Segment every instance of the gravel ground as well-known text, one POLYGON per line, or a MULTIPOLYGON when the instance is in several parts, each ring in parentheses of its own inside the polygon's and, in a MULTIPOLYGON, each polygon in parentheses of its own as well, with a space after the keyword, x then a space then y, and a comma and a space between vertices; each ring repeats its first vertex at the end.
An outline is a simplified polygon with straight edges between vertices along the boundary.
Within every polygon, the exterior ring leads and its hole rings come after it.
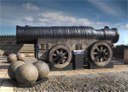
POLYGON ((14 91, 19 92, 19 91, 22 92, 36 92, 34 91, 43 92, 61 92, 68 91, 72 92, 76 91, 74 92, 83 91, 118 91, 122 92, 124 91, 128 91, 128 72, 120 72, 116 73, 104 73, 90 74, 82 75, 84 74, 78 75, 67 76, 62 75, 64 76, 50 76, 50 78, 48 80, 33 87, 28 87, 30 88, 24 87, 26 88, 15 87, 14 91))

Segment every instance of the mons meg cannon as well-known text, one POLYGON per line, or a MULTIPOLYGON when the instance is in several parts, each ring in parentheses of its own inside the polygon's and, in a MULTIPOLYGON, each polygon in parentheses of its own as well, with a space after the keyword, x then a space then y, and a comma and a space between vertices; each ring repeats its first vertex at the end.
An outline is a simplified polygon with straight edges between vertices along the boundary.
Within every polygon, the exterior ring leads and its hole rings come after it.
POLYGON ((91 27, 81 26, 62 26, 44 27, 40 27, 24 26, 26 27, 17 26, 16 29, 16 34, 17 44, 22 43, 35 44, 35 57, 40 60, 42 60, 46 62, 51 64, 53 67, 58 68, 64 68, 70 65, 71 64, 73 64, 73 67, 82 66, 82 67, 88 62, 94 65, 99 67, 103 67, 107 65, 111 62, 112 56, 112 51, 113 43, 115 43, 118 41, 119 37, 119 35, 116 28, 108 29, 110 28, 106 26, 102 29, 95 29, 91 27))

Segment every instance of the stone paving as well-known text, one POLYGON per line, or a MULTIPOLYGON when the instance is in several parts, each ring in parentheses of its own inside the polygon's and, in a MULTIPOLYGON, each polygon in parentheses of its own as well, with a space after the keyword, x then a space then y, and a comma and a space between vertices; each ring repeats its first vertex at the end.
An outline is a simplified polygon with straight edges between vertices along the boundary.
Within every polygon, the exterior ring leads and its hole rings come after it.
POLYGON ((1 57, 0 60, 0 92, 13 92, 13 87, 15 86, 11 83, 10 83, 8 74, 7 73, 8 66, 11 64, 7 63, 6 58, 5 57, 1 57))
MULTIPOLYGON (((53 77, 56 76, 54 77, 63 76, 67 76, 71 77, 70 76, 82 75, 86 76, 84 75, 96 75, 98 76, 102 73, 118 73, 127 72, 127 76, 128 74, 128 65, 114 65, 114 68, 102 69, 87 69, 77 70, 61 71, 51 71, 49 75, 49 77, 53 77)), ((0 57, 0 92, 12 92, 16 91, 17 87, 14 85, 9 81, 9 77, 7 73, 7 69, 10 64, 8 63, 7 62, 5 57, 0 57)), ((23 92, 26 90, 22 91, 23 92)))

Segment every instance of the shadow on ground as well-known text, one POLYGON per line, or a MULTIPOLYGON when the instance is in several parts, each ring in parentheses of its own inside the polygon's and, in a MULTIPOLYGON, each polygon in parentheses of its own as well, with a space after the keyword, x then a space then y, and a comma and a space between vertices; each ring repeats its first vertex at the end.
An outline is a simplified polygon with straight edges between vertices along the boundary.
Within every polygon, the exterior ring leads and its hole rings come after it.
POLYGON ((8 69, 9 65, 0 65, 0 69, 8 69))

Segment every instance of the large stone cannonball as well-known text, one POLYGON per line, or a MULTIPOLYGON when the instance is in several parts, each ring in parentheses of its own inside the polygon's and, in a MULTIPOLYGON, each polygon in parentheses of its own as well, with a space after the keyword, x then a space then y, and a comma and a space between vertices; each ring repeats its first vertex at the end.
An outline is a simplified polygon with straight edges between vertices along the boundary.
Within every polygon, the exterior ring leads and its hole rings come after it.
POLYGON ((17 59, 16 54, 9 54, 9 56, 7 58, 8 62, 11 63, 17 61, 17 59))
POLYGON ((21 53, 17 53, 17 59, 20 60, 24 61, 25 57, 26 57, 25 54, 21 53))
POLYGON ((49 67, 45 62, 40 61, 33 63, 37 68, 39 73, 38 81, 39 80, 41 80, 45 78, 48 78, 48 75, 50 71, 49 67))
POLYGON ((11 64, 8 69, 8 73, 9 77, 13 80, 15 80, 15 72, 18 67, 26 63, 23 62, 21 61, 18 62, 15 62, 11 63, 11 64))
POLYGON ((15 76, 18 83, 24 84, 28 84, 35 83, 38 77, 38 71, 36 67, 32 64, 28 63, 25 64, 20 66, 16 71, 15 76))

